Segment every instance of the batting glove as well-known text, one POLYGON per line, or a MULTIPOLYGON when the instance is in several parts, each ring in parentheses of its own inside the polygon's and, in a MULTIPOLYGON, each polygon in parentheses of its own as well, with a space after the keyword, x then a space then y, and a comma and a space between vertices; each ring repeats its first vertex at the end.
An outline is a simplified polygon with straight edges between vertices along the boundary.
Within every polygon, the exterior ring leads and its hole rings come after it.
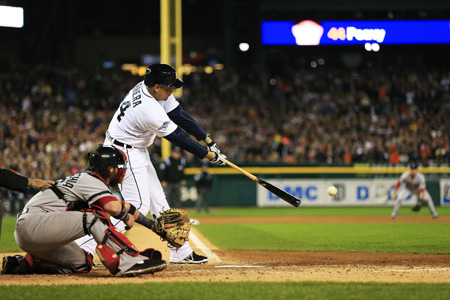
POLYGON ((213 164, 220 165, 226 165, 226 156, 224 154, 218 153, 220 154, 215 153, 215 158, 214 158, 209 161, 213 164))
POLYGON ((213 152, 217 154, 220 154, 221 153, 220 149, 208 133, 207 136, 208 137, 212 140, 211 141, 210 143, 206 143, 208 151, 213 152))

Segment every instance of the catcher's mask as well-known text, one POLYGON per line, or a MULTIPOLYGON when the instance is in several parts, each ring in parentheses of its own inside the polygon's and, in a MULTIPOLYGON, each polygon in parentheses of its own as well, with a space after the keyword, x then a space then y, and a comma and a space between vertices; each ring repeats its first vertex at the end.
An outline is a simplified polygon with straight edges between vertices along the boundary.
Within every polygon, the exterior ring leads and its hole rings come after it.
POLYGON ((117 167, 118 169, 117 179, 118 183, 121 183, 124 177, 126 172, 127 156, 122 151, 118 149, 113 146, 101 146, 93 151, 88 153, 87 159, 89 164, 88 167, 91 169, 100 170, 106 168, 110 166, 117 167))
POLYGON ((183 81, 177 78, 177 74, 175 70, 172 66, 166 64, 158 63, 150 66, 147 68, 144 78, 144 84, 149 87, 156 85, 154 84, 159 84, 173 89, 177 89, 183 86, 183 81))

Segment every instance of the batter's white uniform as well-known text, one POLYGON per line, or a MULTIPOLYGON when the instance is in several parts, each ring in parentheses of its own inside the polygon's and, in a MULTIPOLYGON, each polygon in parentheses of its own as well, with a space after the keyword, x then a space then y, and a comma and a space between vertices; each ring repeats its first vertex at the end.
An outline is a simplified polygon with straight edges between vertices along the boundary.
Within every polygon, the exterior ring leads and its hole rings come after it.
POLYGON ((419 195, 421 189, 425 190, 424 191, 424 195, 423 202, 428 204, 429 211, 435 219, 438 215, 435 210, 434 204, 431 197, 429 193, 426 189, 426 181, 424 175, 418 172, 415 177, 412 178, 409 171, 406 171, 400 176, 399 181, 400 185, 399 188, 399 192, 395 201, 394 209, 392 213, 391 218, 395 218, 398 214, 401 205, 404 200, 411 195, 419 195))
MULTIPOLYGON (((123 199, 136 207, 142 215, 147 215, 150 210, 152 215, 159 216, 161 211, 170 209, 162 187, 152 163, 147 148, 152 145, 156 136, 161 137, 167 136, 177 129, 177 125, 166 115, 180 104, 172 94, 166 101, 158 101, 150 95, 143 81, 137 84, 126 96, 115 113, 109 125, 104 144, 113 145, 121 150, 127 155, 128 161, 127 171, 121 186, 121 192, 123 199)), ((180 249, 172 249, 170 259, 182 260, 193 252, 187 241, 180 249)), ((94 254, 96 243, 90 237, 85 237, 77 241, 84 250, 94 254)), ((125 225, 116 219, 112 218, 112 225, 125 232, 125 225)))

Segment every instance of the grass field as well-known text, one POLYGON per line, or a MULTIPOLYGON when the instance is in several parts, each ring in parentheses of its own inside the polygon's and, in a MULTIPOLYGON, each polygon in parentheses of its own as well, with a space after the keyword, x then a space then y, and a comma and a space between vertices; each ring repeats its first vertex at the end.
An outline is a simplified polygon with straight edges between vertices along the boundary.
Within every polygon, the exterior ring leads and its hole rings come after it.
MULTIPOLYGON (((393 221, 376 223, 289 223, 267 224, 200 224, 197 228, 213 243, 221 249, 250 250, 342 252, 445 254, 450 254, 449 223, 440 222, 420 223, 402 223, 393 221)), ((176 282, 172 283, 84 286, 33 286, 25 288, 18 286, 0 286, 1 299, 99 299, 113 299, 117 298, 136 299, 150 298, 159 299, 301 299, 450 299, 450 284, 398 283, 387 284, 383 283, 292 282, 276 283, 241 282, 237 283, 205 282, 176 282)), ((284 208, 259 209, 255 208, 231 208, 215 209, 210 214, 190 212, 192 218, 208 217, 267 216, 385 216, 389 218, 392 207, 380 208, 304 208, 300 209, 284 208)), ((15 217, 6 217, 3 221, 0 252, 21 251, 15 244, 13 236, 15 217)), ((400 216, 416 216, 409 207, 400 209, 400 216)), ((450 216, 450 208, 437 207, 440 216, 450 216)), ((423 210, 417 214, 429 217, 428 210, 423 210)))

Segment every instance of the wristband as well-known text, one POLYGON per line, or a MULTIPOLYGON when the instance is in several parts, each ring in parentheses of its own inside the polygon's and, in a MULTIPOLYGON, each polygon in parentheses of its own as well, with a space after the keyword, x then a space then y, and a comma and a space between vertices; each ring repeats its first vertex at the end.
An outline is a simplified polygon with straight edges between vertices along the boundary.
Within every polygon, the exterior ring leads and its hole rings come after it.
POLYGON ((125 205, 122 202, 121 205, 122 203, 122 208, 120 213, 116 216, 114 217, 121 220, 126 221, 129 219, 128 214, 128 212, 125 205))
POLYGON ((131 204, 129 204, 130 206, 130 208, 128 212, 129 214, 134 215, 136 211, 137 210, 135 206, 131 204))
POLYGON ((136 222, 148 228, 149 229, 154 230, 152 229, 154 222, 154 221, 144 216, 140 213, 137 219, 136 218, 136 222))
POLYGON ((31 181, 29 185, 27 186, 32 187, 34 180, 33 178, 30 178, 31 181))
POLYGON ((211 146, 215 144, 215 143, 210 134, 208 133, 205 138, 205 142, 207 146, 211 146), (209 143, 206 142, 206 138, 208 138, 208 136, 211 140, 211 142, 209 143))

